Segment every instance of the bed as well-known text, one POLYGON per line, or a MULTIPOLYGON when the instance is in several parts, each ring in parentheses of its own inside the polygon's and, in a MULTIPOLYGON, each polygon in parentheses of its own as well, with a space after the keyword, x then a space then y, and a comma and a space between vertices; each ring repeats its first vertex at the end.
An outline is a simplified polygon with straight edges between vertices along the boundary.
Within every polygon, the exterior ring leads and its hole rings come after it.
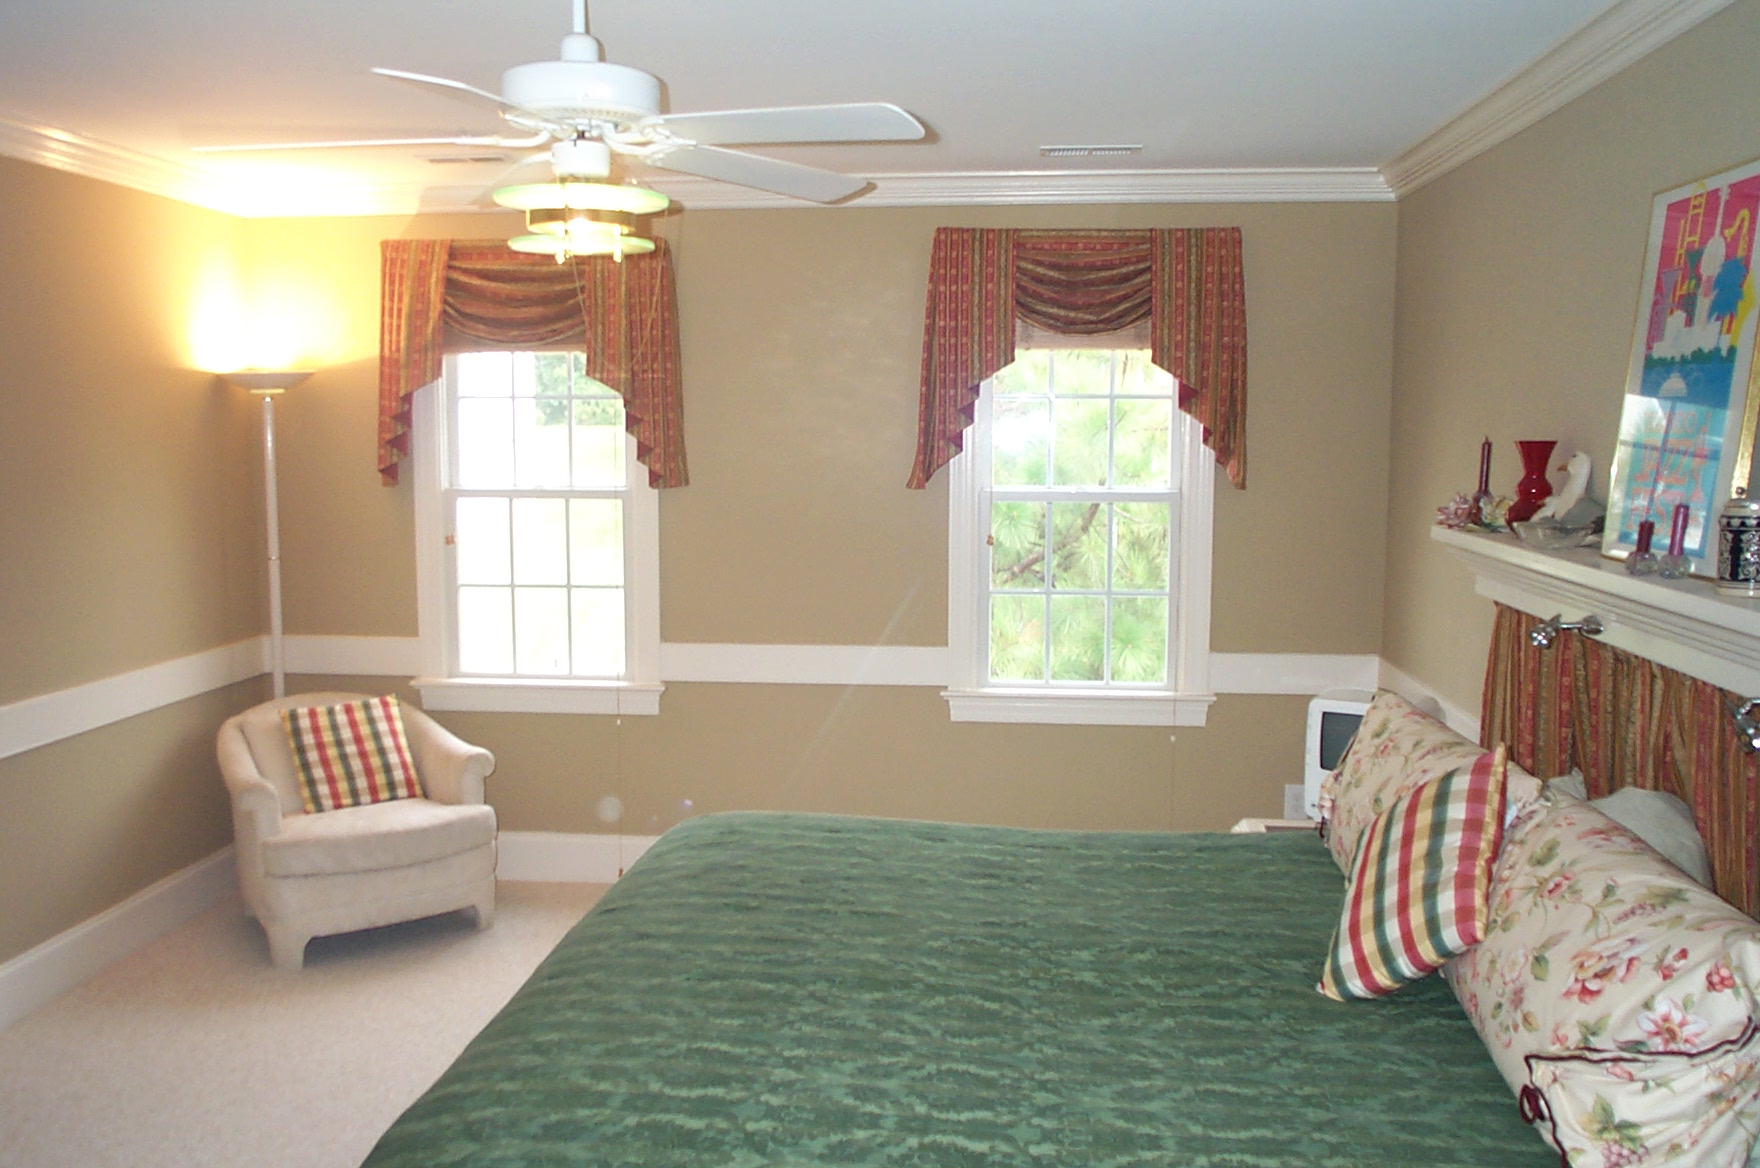
POLYGON ((1147 1165, 1333 1168, 1542 1168, 1559 1160, 1519 1118, 1510 1092, 1448 986, 1433 976, 1374 1003, 1338 1004, 1313 991, 1345 883, 1314 834, 1194 835, 1053 832, 791 814, 743 813, 699 817, 668 832, 581 922, 441 1079, 386 1132, 366 1163, 374 1168, 823 1164, 856 1165, 1147 1165))

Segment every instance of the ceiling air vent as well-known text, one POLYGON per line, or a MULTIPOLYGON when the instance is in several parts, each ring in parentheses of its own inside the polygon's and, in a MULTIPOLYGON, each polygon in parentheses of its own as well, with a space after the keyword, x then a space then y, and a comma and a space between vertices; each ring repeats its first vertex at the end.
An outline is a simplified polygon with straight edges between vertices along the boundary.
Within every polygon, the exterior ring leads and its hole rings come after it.
POLYGON ((502 153, 486 154, 438 156, 429 156, 425 160, 436 165, 473 164, 504 163, 510 161, 510 156, 502 153))
POLYGON ((1098 157, 1114 157, 1140 154, 1143 148, 1142 144, 1093 144, 1089 145, 1042 145, 1039 149, 1040 157, 1055 158, 1098 157))

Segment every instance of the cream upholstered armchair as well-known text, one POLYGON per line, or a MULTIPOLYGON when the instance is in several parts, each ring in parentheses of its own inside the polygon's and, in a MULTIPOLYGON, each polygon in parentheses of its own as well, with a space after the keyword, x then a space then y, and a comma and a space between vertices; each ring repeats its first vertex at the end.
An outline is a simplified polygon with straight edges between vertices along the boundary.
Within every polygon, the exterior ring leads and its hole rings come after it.
POLYGON ((282 709, 356 701, 365 695, 310 692, 264 703, 227 719, 218 733, 217 756, 233 805, 237 865, 244 902, 266 931, 273 964, 282 969, 300 969, 307 941, 314 936, 352 931, 464 908, 472 909, 479 929, 491 925, 495 902, 496 824, 495 811, 484 803, 484 780, 495 768, 491 753, 465 743, 418 710, 402 705, 402 723, 425 798, 407 798, 309 814, 304 809, 292 748, 280 718, 282 709))

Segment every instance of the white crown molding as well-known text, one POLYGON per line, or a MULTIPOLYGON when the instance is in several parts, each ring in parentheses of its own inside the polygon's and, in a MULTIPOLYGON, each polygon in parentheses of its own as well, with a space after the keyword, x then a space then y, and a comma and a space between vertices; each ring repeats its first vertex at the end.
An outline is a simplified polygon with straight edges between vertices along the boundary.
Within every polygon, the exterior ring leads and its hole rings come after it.
MULTIPOLYGON (((1394 195, 1378 171, 1367 167, 1322 169, 1062 170, 874 175, 872 190, 846 205, 895 207, 957 205, 1390 201, 1394 195)), ((246 218, 401 215, 423 212, 499 212, 480 203, 482 190, 475 186, 424 187, 409 183, 315 188, 240 188, 181 164, 54 128, 0 115, 0 154, 246 218)), ((804 208, 799 200, 690 176, 652 175, 651 184, 690 209, 804 208)))
POLYGON ((214 210, 230 210, 219 201, 210 178, 189 167, 95 139, 26 120, 0 115, 0 155, 103 181, 214 210))
MULTIPOLYGON (((870 175, 873 189, 843 205, 857 207, 1066 204, 1391 201, 1394 195, 1378 171, 1368 167, 1150 170, 1054 170, 870 175)), ((801 201, 689 176, 648 175, 649 184, 691 209, 802 208, 801 201)))
POLYGON ((1623 0, 1550 50, 1503 85, 1380 169, 1394 197, 1402 197, 1516 134, 1728 6, 1733 0, 1623 0))
POLYGON ((216 853, 150 885, 134 895, 0 965, 0 1031, 45 1002, 69 990, 117 960, 137 950, 238 891, 231 844, 216 853))

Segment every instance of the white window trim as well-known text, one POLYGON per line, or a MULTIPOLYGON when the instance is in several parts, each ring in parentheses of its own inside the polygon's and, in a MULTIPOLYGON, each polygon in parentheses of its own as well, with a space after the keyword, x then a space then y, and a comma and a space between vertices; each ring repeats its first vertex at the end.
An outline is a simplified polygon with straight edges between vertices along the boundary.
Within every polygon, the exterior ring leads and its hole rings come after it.
POLYGON ((411 680, 427 709, 505 712, 657 715, 665 687, 660 679, 658 492, 647 484, 647 470, 637 462, 634 439, 625 436, 629 484, 626 500, 625 533, 626 677, 618 680, 452 677, 455 638, 450 597, 452 574, 446 541, 449 532, 442 504, 442 468, 448 464, 445 428, 438 421, 442 381, 419 390, 412 398, 410 465, 414 504, 421 676, 411 680))
MULTIPOLYGON (((954 722, 1164 726, 1203 726, 1214 696, 1209 687, 1209 640, 1215 457, 1202 443, 1200 426, 1176 409, 1184 439, 1177 507, 1177 582, 1171 592, 1175 610, 1170 636, 1170 676, 1166 688, 1024 687, 984 684, 988 648, 983 642, 985 590, 981 558, 974 553, 987 529, 983 509, 988 443, 969 436, 966 448, 949 463, 949 655, 954 681, 943 693, 954 722)), ((987 420, 993 393, 986 381, 977 408, 987 420)))

